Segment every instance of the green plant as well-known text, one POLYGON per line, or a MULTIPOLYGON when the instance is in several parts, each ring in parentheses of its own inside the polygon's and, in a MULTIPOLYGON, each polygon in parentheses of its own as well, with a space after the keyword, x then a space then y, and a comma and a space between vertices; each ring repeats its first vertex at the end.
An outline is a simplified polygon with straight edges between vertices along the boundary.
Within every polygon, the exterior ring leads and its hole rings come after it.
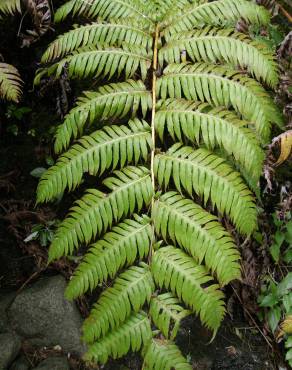
POLYGON ((0 7, 0 20, 2 14, 6 15, 10 15, 14 14, 18 12, 19 14, 21 11, 21 0, 1 0, 0 7))
MULTIPOLYGON (((10 101, 19 102, 22 92, 22 86, 23 82, 17 69, 13 66, 9 64, 5 63, 1 61, 0 64, 0 99, 10 101)), ((5 16, 13 14, 17 12, 21 12, 21 0, 2 0, 0 3, 0 21, 3 15, 5 16)), ((0 55, 2 60, 1 53, 0 55)))
MULTIPOLYGON (((285 347, 287 350, 286 359, 290 366, 292 365, 292 327, 291 323, 292 315, 292 274, 291 272, 278 281, 269 276, 265 278, 261 288, 261 293, 258 298, 259 306, 263 308, 259 315, 261 320, 266 320, 270 329, 275 336, 281 341, 283 337, 285 341, 285 347), (280 325, 281 320, 282 324, 280 325)), ((292 258, 292 227, 291 212, 287 211, 280 219, 275 212, 273 215, 273 222, 276 229, 271 246, 270 246, 269 250, 274 262, 279 269, 283 276, 282 269, 286 269, 291 264, 292 258)))
POLYGON ((42 224, 37 224, 32 227, 31 232, 24 240, 25 244, 33 240, 39 240, 41 246, 46 247, 50 245, 53 239, 54 233, 54 229, 58 226, 59 222, 59 220, 55 220, 51 221, 46 222, 48 223, 42 224))
POLYGON ((95 289, 98 284, 105 287, 109 279, 113 285, 105 289, 83 325, 84 340, 91 344, 85 359, 104 363, 111 357, 118 358, 130 351, 141 351, 144 358, 143 369, 192 369, 174 343, 180 320, 191 312, 196 313, 206 327, 216 333, 225 314, 224 297, 221 287, 240 277, 240 255, 230 232, 226 229, 224 220, 229 219, 239 233, 249 236, 257 227, 257 211, 254 197, 244 180, 255 190, 261 173, 264 154, 261 144, 268 142, 272 123, 281 124, 282 119, 269 94, 261 84, 273 88, 278 84, 278 70, 273 56, 265 46, 234 30, 234 26, 240 17, 252 24, 267 25, 271 18, 265 9, 245 0, 222 0, 211 2, 199 0, 162 1, 118 0, 94 0, 89 2, 70 0, 57 10, 54 18, 58 23, 71 15, 78 15, 94 21, 59 36, 48 48, 42 58, 43 68, 36 74, 36 85, 44 78, 59 78, 65 69, 69 79, 95 78, 99 85, 95 90, 85 92, 57 130, 55 144, 59 159, 41 178, 37 193, 37 203, 49 201, 66 190, 72 191, 79 186, 86 172, 97 177, 97 188, 89 189, 74 205, 58 229, 49 250, 49 261, 78 252, 79 246, 93 242, 74 274, 66 290, 67 298, 72 299, 95 289), (158 335, 154 325, 163 333, 158 335), (101 183, 101 175, 107 175, 101 183))
POLYGON ((269 250, 272 257, 274 261, 279 265, 279 262, 286 263, 288 266, 292 261, 292 220, 291 213, 287 212, 285 219, 279 219, 276 214, 273 214, 273 218, 275 227, 276 227, 276 231, 273 238, 273 242, 269 250))
POLYGON ((260 307, 264 308, 260 316, 262 319, 266 319, 268 323, 269 327, 273 334, 275 334, 278 328, 278 339, 284 336, 285 342, 285 346, 287 350, 286 357, 287 362, 292 366, 292 348, 291 344, 292 332, 291 324, 292 306, 292 274, 290 271, 279 283, 274 281, 269 277, 266 278, 266 282, 262 286, 262 290, 258 300, 260 307), (284 320, 280 328, 279 325, 281 320, 284 320))
POLYGON ((22 106, 24 107, 19 107, 15 104, 11 104, 7 106, 6 114, 5 114, 8 120, 7 132, 9 132, 15 136, 18 136, 19 132, 19 126, 18 124, 24 119, 25 115, 31 112, 31 109, 28 107, 22 106))

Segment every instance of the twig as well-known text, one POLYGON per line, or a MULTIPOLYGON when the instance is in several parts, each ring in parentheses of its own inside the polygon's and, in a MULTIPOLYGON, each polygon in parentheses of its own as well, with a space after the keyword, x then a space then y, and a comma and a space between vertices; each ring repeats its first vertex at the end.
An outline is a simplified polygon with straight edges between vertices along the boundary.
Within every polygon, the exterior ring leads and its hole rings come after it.
POLYGON ((279 6, 279 8, 283 15, 287 18, 290 23, 292 23, 292 17, 286 9, 280 4, 278 4, 279 6))
POLYGON ((25 11, 25 12, 21 19, 18 31, 17 36, 20 36, 20 33, 22 26, 23 21, 27 13, 27 11, 25 11))
POLYGON ((233 290, 238 299, 242 306, 244 311, 245 311, 252 321, 258 331, 262 336, 270 348, 273 349, 273 347, 272 345, 268 339, 260 328, 251 314, 244 306, 242 301, 240 297, 235 289, 231 283, 231 285, 233 290))
POLYGON ((45 270, 42 269, 38 271, 35 271, 22 285, 17 291, 16 294, 18 295, 25 287, 31 280, 37 276, 42 272, 45 270))

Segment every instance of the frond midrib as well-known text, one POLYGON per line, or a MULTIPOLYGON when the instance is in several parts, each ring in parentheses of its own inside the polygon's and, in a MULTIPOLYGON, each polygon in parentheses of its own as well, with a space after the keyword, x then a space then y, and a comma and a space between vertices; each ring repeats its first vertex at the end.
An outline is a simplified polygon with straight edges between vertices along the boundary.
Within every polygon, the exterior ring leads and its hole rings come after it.
MULTIPOLYGON (((201 285, 197 280, 196 277, 196 271, 194 270, 190 273, 189 274, 189 270, 190 269, 186 270, 184 265, 183 264, 181 265, 177 263, 171 258, 166 259, 164 255, 162 259, 165 259, 167 265, 171 265, 172 266, 172 270, 177 271, 179 271, 182 276, 184 276, 184 284, 189 284, 197 289, 202 292, 205 292, 204 288, 201 285)), ((197 267, 203 267, 202 265, 198 265, 197 267)), ((209 275, 205 274, 205 278, 209 275)), ((193 259, 194 264, 196 263, 193 259)), ((188 258, 192 258, 190 257, 188 256, 188 258)), ((168 248, 169 246, 165 247, 168 248)))
MULTIPOLYGON (((172 309, 171 310, 171 306, 169 304, 165 303, 166 302, 158 297, 160 296, 158 296, 153 299, 158 302, 157 304, 162 307, 163 307, 164 312, 167 312, 169 316, 173 318, 174 320, 179 321, 184 317, 185 317, 185 312, 183 311, 187 311, 187 310, 180 306, 183 309, 180 311, 172 309)), ((191 311, 188 312, 191 313, 191 311)))
MULTIPOLYGON (((200 231, 204 236, 212 245, 216 244, 216 240, 210 232, 210 231, 205 229, 198 221, 194 220, 194 217, 188 216, 185 214, 179 211, 174 207, 173 207, 165 202, 160 200, 155 201, 160 204, 160 206, 170 209, 170 213, 178 215, 180 218, 185 220, 187 224, 191 224, 193 228, 200 231)), ((217 250, 220 252, 221 256, 224 260, 228 260, 228 256, 225 256, 223 252, 219 249, 217 250)), ((208 222, 205 223, 213 222, 216 220, 212 220, 208 222)))
MULTIPOLYGON (((79 154, 70 159, 70 162, 66 162, 64 165, 64 162, 59 162, 63 164, 62 166, 62 170, 66 170, 64 169, 72 166, 72 162, 80 160, 78 159, 84 157, 85 157, 93 152, 97 150, 97 148, 109 145, 111 145, 114 143, 130 139, 136 137, 149 135, 149 131, 139 131, 141 132, 132 133, 128 135, 122 136, 117 137, 107 141, 99 143, 100 142, 96 142, 96 144, 91 146, 90 148, 83 148, 82 146, 82 151, 78 153, 79 154)), ((81 145, 78 141, 75 145, 81 145)))
POLYGON ((93 104, 99 100, 105 100, 109 97, 111 97, 123 95, 128 95, 143 94, 148 95, 149 93, 149 91, 145 89, 143 90, 138 90, 118 91, 112 92, 105 94, 100 93, 100 95, 96 96, 96 97, 85 102, 79 101, 80 104, 75 107, 74 110, 74 111, 80 109, 80 111, 83 107, 92 105, 93 104))
POLYGON ((81 47, 80 53, 76 54, 75 53, 61 60, 61 62, 62 62, 66 63, 66 59, 69 60, 75 57, 77 58, 80 57, 88 55, 100 53, 100 54, 107 53, 110 51, 115 54, 125 55, 132 56, 135 58, 141 59, 151 63, 152 59, 145 56, 141 54, 133 53, 135 52, 130 52, 120 48, 115 48, 110 46, 105 49, 85 50, 84 52, 81 47))
MULTIPOLYGON (((43 56, 42 59, 43 62, 54 60, 54 59, 59 57, 64 53, 60 52, 58 53, 59 55, 54 57, 49 55, 54 53, 55 49, 58 47, 59 43, 67 39, 70 35, 73 39, 74 34, 78 34, 81 30, 85 32, 89 30, 97 28, 108 27, 109 29, 113 28, 120 29, 132 30, 136 32, 149 38, 151 35, 142 29, 137 28, 137 27, 124 24, 114 23, 94 23, 96 22, 90 24, 82 26, 79 28, 73 29, 60 36, 48 47, 43 56)), ((73 48, 67 51, 69 53, 83 46, 78 46, 77 48, 73 48)), ((94 46, 94 43, 86 43, 85 46, 94 46)), ((82 41, 79 45, 83 45, 82 41)))
MULTIPOLYGON (((86 208, 86 211, 82 210, 82 214, 86 213, 85 214, 93 216, 99 209, 102 203, 107 203, 110 199, 114 199, 118 193, 122 193, 126 190, 134 185, 145 181, 149 177, 149 173, 141 177, 137 178, 133 180, 133 179, 127 183, 123 183, 123 185, 118 187, 114 186, 111 192, 107 194, 100 192, 98 200, 89 208, 86 208)), ((65 220, 70 220, 70 228, 67 228, 66 225, 61 224, 59 230, 62 230, 62 233, 56 235, 56 237, 51 245, 52 250, 56 242, 56 245, 60 244, 60 240, 67 240, 67 235, 65 234, 71 233, 73 229, 76 229, 75 225, 82 223, 78 218, 71 218, 75 214, 74 205, 71 211, 65 220)), ((73 243, 71 247, 74 250, 76 247, 73 243)), ((81 240, 78 238, 79 242, 81 240)), ((51 257, 50 260, 51 262, 51 257)))
POLYGON ((154 23, 154 22, 151 17, 150 17, 146 14, 143 13, 129 4, 129 0, 125 1, 119 0, 115 0, 116 3, 121 3, 119 4, 125 5, 129 8, 135 13, 139 14, 142 18, 146 18, 148 20, 152 23, 154 23))

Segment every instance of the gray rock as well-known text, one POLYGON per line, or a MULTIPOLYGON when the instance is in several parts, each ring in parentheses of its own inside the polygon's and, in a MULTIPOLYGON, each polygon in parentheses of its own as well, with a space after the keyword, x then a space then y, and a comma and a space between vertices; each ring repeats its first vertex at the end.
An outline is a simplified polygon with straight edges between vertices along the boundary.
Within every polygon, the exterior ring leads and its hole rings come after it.
POLYGON ((30 369, 30 365, 29 361, 24 357, 26 356, 20 356, 12 365, 9 370, 28 370, 30 369))
POLYGON ((10 327, 7 315, 7 310, 9 306, 12 302, 15 296, 15 293, 8 293, 6 294, 0 295, 0 333, 4 333, 5 332, 10 331, 10 327))
POLYGON ((64 357, 50 357, 40 363, 34 370, 70 370, 69 364, 66 358, 64 357))
POLYGON ((67 301, 64 297, 64 291, 67 284, 63 276, 54 276, 40 280, 24 290, 16 297, 13 303, 10 307, 8 313, 12 326, 17 333, 25 338, 26 342, 34 346, 53 346, 60 345, 65 352, 72 352, 80 355, 84 353, 86 349, 79 339, 81 335, 80 330, 82 322, 81 316, 74 302, 67 301))
POLYGON ((19 337, 18 336, 11 333, 3 333, 1 334, 0 335, 0 369, 2 370, 6 370, 10 364, 16 357, 18 354, 21 347, 21 341, 19 337))

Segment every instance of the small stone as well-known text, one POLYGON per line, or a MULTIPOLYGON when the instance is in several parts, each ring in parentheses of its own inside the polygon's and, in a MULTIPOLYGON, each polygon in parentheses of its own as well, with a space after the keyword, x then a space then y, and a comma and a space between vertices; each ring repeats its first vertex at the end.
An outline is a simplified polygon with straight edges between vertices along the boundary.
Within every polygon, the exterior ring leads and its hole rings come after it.
POLYGON ((70 370, 69 364, 67 359, 65 358, 67 357, 50 357, 43 361, 34 369, 32 370, 70 370))
POLYGON ((15 299, 13 303, 8 310, 8 314, 13 328, 20 336, 24 337, 27 343, 33 346, 42 347, 50 347, 59 346, 66 352, 71 352, 81 355, 85 352, 86 347, 80 342, 82 319, 75 303, 67 301, 64 297, 64 293, 66 286, 66 281, 63 276, 58 275, 40 280, 23 290, 15 299))
POLYGON ((0 369, 6 370, 8 367, 16 357, 18 354, 21 347, 21 341, 19 337, 18 336, 11 333, 2 333, 4 334, 0 334, 0 369))

